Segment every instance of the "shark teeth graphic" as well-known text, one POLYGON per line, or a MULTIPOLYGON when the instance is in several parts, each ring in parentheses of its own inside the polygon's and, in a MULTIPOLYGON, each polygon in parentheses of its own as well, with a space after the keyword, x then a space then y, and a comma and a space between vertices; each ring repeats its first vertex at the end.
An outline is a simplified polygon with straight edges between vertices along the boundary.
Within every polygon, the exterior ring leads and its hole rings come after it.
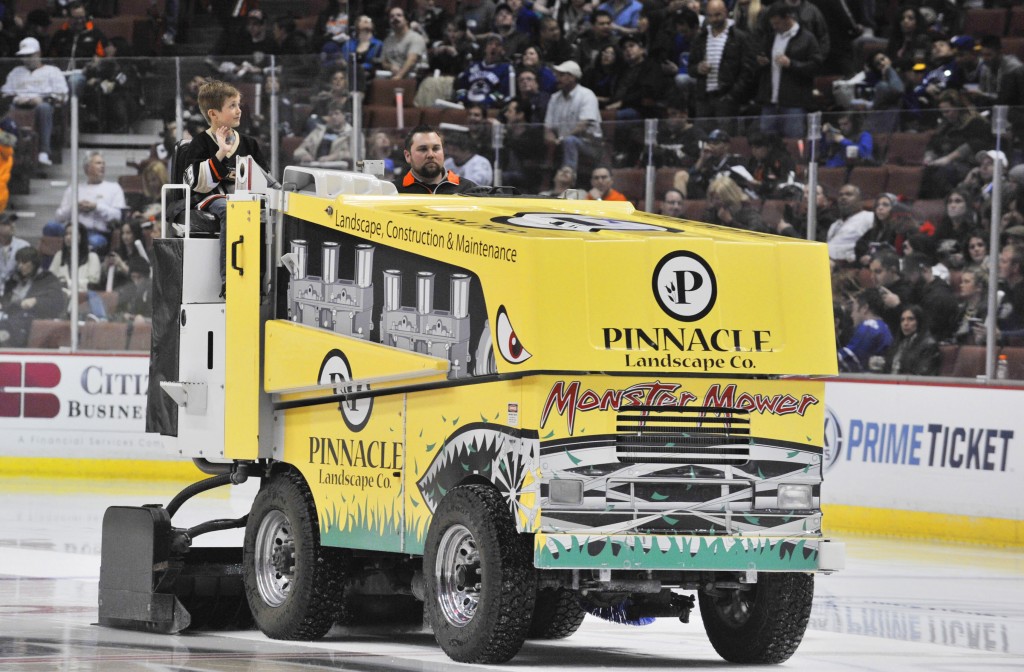
POLYGON ((523 495, 537 491, 536 478, 534 484, 523 488, 527 475, 536 469, 536 457, 540 443, 527 432, 498 425, 475 423, 463 427, 447 438, 424 474, 416 483, 420 493, 429 510, 433 513, 445 494, 470 476, 480 476, 495 484, 505 497, 513 514, 524 513, 531 521, 534 517, 525 509, 521 500, 523 495))

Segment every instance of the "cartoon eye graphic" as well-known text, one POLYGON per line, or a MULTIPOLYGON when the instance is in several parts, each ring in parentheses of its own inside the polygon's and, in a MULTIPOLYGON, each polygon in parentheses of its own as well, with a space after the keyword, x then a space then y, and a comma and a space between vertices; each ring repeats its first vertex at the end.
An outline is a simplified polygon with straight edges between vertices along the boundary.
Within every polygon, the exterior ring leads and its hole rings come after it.
POLYGON ((523 363, 533 355, 524 348, 511 324, 504 306, 500 306, 498 311, 496 322, 496 336, 499 352, 505 360, 513 364, 523 363))

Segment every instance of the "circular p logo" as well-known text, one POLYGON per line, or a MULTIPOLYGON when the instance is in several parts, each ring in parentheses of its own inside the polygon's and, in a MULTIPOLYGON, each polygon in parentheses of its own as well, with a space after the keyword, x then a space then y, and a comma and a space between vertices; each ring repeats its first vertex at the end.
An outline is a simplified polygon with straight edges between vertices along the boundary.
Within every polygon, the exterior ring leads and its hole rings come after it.
MULTIPOLYGON (((330 351, 322 362, 318 378, 319 385, 336 385, 336 393, 357 392, 370 388, 363 385, 352 385, 353 375, 348 360, 342 351, 336 349, 330 351)), ((339 409, 345 423, 351 431, 358 432, 367 424, 372 408, 372 398, 362 398, 339 402, 339 409)))
POLYGON ((676 251, 661 259, 654 270, 652 284, 655 298, 662 310, 675 319, 682 321, 695 321, 704 317, 714 305, 717 295, 717 285, 715 276, 711 268, 700 256, 688 251, 676 251))

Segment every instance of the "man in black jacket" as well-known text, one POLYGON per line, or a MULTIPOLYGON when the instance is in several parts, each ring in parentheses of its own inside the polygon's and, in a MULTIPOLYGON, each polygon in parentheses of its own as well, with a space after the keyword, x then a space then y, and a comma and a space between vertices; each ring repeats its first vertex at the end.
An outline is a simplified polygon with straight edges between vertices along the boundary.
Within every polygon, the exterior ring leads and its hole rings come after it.
POLYGON ((722 0, 711 0, 707 3, 705 24, 698 33, 690 52, 689 73, 696 80, 694 104, 696 118, 716 117, 721 118, 738 116, 742 102, 749 94, 749 89, 753 80, 754 54, 748 36, 735 26, 729 26, 726 5, 722 0))
POLYGON ((63 316, 67 303, 60 281, 53 274, 46 270, 40 270, 40 255, 35 247, 24 247, 15 253, 16 271, 7 281, 0 304, 0 347, 24 347, 27 343, 31 324, 34 319, 51 319, 63 316))
POLYGON ((814 35, 800 26, 794 18, 794 8, 784 3, 775 3, 768 11, 768 21, 773 31, 763 39, 757 59, 759 85, 758 100, 762 105, 760 124, 762 131, 779 133, 787 137, 803 138, 806 105, 812 98, 814 76, 818 73, 823 61, 823 53, 814 35))
POLYGON ((433 127, 422 125, 413 129, 407 136, 405 142, 405 158, 409 166, 409 171, 401 178, 394 182, 399 193, 421 194, 448 194, 461 193, 479 185, 467 178, 463 178, 444 167, 445 155, 441 137, 433 127))

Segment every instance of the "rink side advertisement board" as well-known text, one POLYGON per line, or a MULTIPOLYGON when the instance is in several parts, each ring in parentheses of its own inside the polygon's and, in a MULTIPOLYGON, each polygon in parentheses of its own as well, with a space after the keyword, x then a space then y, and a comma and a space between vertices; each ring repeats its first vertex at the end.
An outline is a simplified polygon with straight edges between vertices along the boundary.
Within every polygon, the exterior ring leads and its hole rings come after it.
MULTIPOLYGON (((824 498, 826 527, 878 533, 964 539, 991 543, 1021 545, 1024 538, 1024 490, 1020 486, 1024 432, 1024 389, 921 385, 859 381, 831 381, 826 384, 824 498)), ((83 461, 103 461, 102 473, 118 476, 148 476, 138 463, 159 461, 151 475, 167 475, 175 456, 166 452, 157 437, 144 434, 145 392, 149 361, 147 357, 0 352, 0 472, 8 474, 41 471, 71 475, 83 469, 83 461)))
POLYGON ((874 533, 971 540, 985 543, 1024 545, 1024 490, 1021 486, 1024 442, 1024 389, 879 383, 872 381, 830 381, 826 387, 825 467, 823 491, 826 526, 874 533))
MULTIPOLYGON (((162 448, 159 436, 145 434, 146 393, 148 381, 149 357, 133 355, 65 354, 9 351, 0 355, 0 472, 10 475, 14 473, 49 473, 67 475, 101 473, 116 476, 147 476, 146 463, 175 459, 162 448), (104 461, 102 470, 92 472, 83 460, 104 461)), ((150 473, 167 477, 195 471, 191 464, 178 462, 174 464, 156 464, 150 473)))

